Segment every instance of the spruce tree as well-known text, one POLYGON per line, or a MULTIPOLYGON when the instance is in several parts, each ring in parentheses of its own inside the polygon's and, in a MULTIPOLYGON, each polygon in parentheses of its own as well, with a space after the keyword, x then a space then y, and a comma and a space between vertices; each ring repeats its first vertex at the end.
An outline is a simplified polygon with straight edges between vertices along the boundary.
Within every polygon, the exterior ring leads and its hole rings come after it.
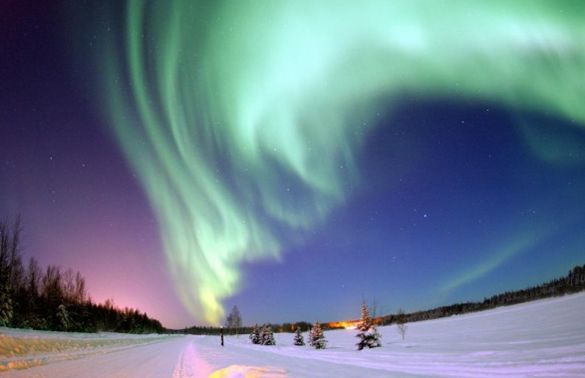
POLYGON ((62 330, 67 331, 70 327, 70 318, 69 313, 65 305, 61 303, 58 307, 58 311, 56 315, 56 316, 59 321, 59 326, 62 330))
POLYGON ((294 345, 299 346, 303 346, 305 345, 304 338, 301 332, 301 328, 299 327, 297 327, 295 332, 294 341, 294 345))
POLYGON ((373 348, 382 346, 380 340, 381 336, 378 332, 376 327, 372 319, 369 314, 369 311, 366 304, 362 302, 361 314, 360 321, 357 326, 359 332, 356 336, 361 340, 356 344, 358 350, 362 350, 364 347, 373 348))
POLYGON ((13 245, 14 235, 12 236, 7 224, 0 222, 0 326, 10 326, 14 315, 13 290, 13 263, 13 252, 18 251, 13 245))
POLYGON ((322 329, 319 322, 316 322, 313 326, 310 331, 310 345, 315 348, 318 349, 325 349, 327 341, 326 341, 323 330, 322 329))
POLYGON ((13 310, 12 299, 10 296, 8 288, 0 287, 0 326, 10 326, 13 316, 13 310))
POLYGON ((275 345, 275 341, 272 328, 269 324, 265 324, 263 327, 261 335, 261 344, 264 345, 275 345))
POLYGON ((250 339, 253 344, 260 344, 260 332, 257 324, 256 324, 251 332, 249 337, 250 339))
POLYGON ((397 329, 401 337, 404 341, 407 328, 406 321, 406 316, 403 310, 399 309, 397 313, 396 320, 397 329))

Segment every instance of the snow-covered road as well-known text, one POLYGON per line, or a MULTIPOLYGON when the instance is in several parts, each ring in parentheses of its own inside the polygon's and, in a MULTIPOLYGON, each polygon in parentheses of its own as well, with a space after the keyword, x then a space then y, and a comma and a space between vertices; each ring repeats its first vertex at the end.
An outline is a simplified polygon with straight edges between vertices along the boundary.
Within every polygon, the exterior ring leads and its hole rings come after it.
POLYGON ((12 370, 2 376, 15 377, 169 377, 173 376, 179 357, 190 343, 188 337, 176 337, 152 338, 145 343, 136 338, 129 340, 117 339, 113 336, 105 339, 101 346, 95 339, 88 338, 85 345, 81 343, 70 343, 71 348, 62 348, 55 352, 32 353, 22 356, 17 356, 15 366, 20 368, 30 366, 30 368, 22 370, 12 370))
POLYGON ((327 331, 328 348, 324 350, 292 346, 292 334, 276 334, 276 346, 251 345, 246 335, 238 337, 226 337, 226 347, 220 347, 218 336, 194 336, 95 334, 71 334, 16 330, 0 328, 0 372, 0 377, 272 377, 366 377, 449 376, 463 377, 556 376, 562 377, 585 376, 585 293, 544 300, 477 313, 410 324, 403 342, 394 327, 382 327, 383 347, 359 352, 355 350, 355 330, 327 331))
MULTIPOLYGON (((373 371, 369 374, 370 369, 358 366, 340 366, 334 361, 330 362, 317 359, 313 360, 284 353, 271 353, 265 348, 249 345, 246 336, 225 339, 232 344, 221 347, 217 336, 169 336, 161 338, 154 338, 147 343, 130 344, 121 347, 115 343, 109 346, 93 348, 89 351, 70 350, 57 353, 46 353, 42 356, 28 355, 29 364, 20 364, 21 368, 31 366, 25 370, 13 369, 1 375, 5 377, 194 377, 216 377, 239 376, 284 377, 288 376, 292 364, 295 376, 311 377, 318 372, 338 372, 339 376, 364 376, 385 376, 382 371, 373 371)), ((313 352, 305 348, 305 352, 313 352)))

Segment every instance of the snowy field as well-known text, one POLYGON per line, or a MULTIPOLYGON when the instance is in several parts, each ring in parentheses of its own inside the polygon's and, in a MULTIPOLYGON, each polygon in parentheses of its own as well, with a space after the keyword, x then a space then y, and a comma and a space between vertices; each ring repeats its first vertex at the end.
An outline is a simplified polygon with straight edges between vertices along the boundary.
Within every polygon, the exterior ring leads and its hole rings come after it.
POLYGON ((178 336, 158 335, 138 336, 114 334, 71 334, 17 330, 0 328, 0 377, 208 377, 355 377, 384 377, 433 376, 478 377, 540 376, 549 377, 585 376, 585 293, 544 300, 459 316, 409 324, 405 341, 401 340, 395 326, 382 327, 383 347, 371 350, 355 351, 356 330, 327 331, 328 348, 324 350, 292 346, 293 334, 276 334, 277 346, 252 345, 246 336, 226 337, 226 347, 220 347, 218 336, 178 336))

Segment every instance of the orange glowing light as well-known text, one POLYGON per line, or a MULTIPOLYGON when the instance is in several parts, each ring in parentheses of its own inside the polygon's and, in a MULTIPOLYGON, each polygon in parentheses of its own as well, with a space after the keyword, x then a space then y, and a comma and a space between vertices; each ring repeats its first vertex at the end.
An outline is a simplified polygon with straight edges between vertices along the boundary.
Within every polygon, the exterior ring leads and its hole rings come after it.
POLYGON ((339 328, 352 329, 356 329, 358 321, 356 320, 354 321, 344 321, 334 322, 328 323, 329 327, 332 328, 339 328))

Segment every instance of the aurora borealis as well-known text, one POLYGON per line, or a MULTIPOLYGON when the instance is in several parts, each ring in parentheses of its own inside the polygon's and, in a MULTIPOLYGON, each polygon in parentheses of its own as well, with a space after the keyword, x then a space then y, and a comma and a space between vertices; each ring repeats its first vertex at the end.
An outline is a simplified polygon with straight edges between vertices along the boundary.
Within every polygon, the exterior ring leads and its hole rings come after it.
MULTIPOLYGON (((219 2, 133 0, 90 5, 68 4, 59 8, 67 18, 76 15, 87 22, 64 22, 63 28, 72 34, 66 49, 81 72, 70 80, 85 88, 100 125, 96 126, 121 148, 155 215, 167 268, 179 298, 196 322, 221 323, 225 303, 230 301, 276 307, 273 320, 298 320, 296 316, 352 317, 343 307, 316 315, 287 308, 310 306, 292 294, 288 304, 275 293, 322 290, 330 297, 350 295, 358 303, 362 296, 392 297, 388 306, 428 306, 542 281, 569 268, 569 263, 583 263, 585 241, 578 231, 585 223, 585 212, 580 204, 585 194, 585 5, 574 1, 493 1, 477 3, 457 1, 296 1, 292 2, 232 1, 219 2), (374 285, 351 277, 360 258, 376 262, 374 285), (407 279, 422 268, 426 276, 415 284, 407 279), (316 259, 326 266, 321 274, 308 266, 316 259), (293 278, 310 274, 302 284, 293 278), (509 286, 488 286, 490 280, 509 286), (82 18, 90 8, 92 18, 82 18)), ((249 309, 252 319, 259 314, 249 309)))

